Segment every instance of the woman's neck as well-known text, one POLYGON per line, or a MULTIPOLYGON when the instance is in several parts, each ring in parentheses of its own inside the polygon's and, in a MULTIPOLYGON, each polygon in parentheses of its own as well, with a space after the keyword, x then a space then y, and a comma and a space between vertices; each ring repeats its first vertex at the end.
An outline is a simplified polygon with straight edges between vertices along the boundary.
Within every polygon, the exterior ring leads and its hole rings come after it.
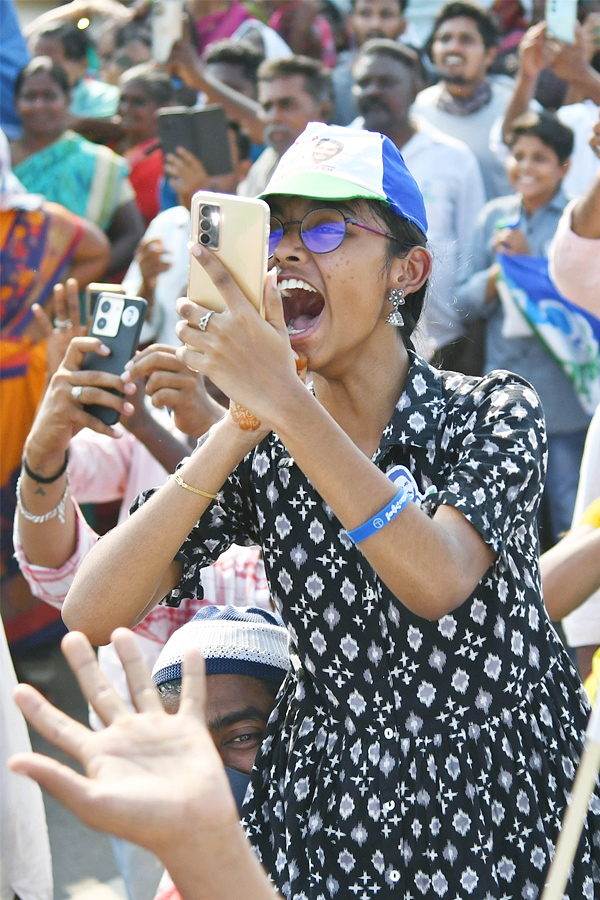
POLYGON ((64 133, 64 128, 59 131, 60 132, 39 134, 33 134, 24 132, 20 140, 15 143, 15 151, 13 151, 13 165, 46 148, 61 138, 64 133))
POLYGON ((146 142, 153 139, 158 141, 158 131, 157 129, 152 133, 147 133, 143 135, 137 134, 124 134, 121 140, 120 140, 118 149, 120 153, 125 153, 146 142))
POLYGON ((337 377, 331 377, 325 374, 313 373, 313 382, 316 396, 320 403, 360 449, 370 458, 377 449, 384 429, 391 417, 405 384, 410 362, 406 349, 402 346, 391 353, 381 352, 378 357, 361 366, 355 366, 351 371, 343 372, 337 377))

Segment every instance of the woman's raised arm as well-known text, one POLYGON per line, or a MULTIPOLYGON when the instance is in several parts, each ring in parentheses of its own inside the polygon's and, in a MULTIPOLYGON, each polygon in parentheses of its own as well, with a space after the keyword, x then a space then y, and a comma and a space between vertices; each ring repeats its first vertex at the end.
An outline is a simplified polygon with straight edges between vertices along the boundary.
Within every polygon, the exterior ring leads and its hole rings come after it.
POLYGON ((77 574, 63 606, 63 618, 69 630, 81 630, 94 644, 107 644, 115 627, 134 625, 163 597, 177 584, 181 576, 181 565, 173 561, 185 539, 234 468, 253 447, 257 439, 254 433, 249 434, 240 430, 230 416, 225 416, 214 428, 200 448, 178 469, 178 477, 189 487, 185 488, 172 477, 128 519, 103 537, 88 555, 77 574))

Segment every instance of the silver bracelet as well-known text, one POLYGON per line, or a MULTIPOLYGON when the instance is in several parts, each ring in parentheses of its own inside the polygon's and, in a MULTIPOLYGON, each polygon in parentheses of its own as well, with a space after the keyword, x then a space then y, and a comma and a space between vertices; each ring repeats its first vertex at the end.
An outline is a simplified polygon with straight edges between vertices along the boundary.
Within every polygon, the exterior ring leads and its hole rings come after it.
POLYGON ((24 518, 36 524, 42 524, 57 516, 62 525, 65 521, 65 506, 70 486, 70 477, 67 470, 65 490, 59 502, 55 508, 44 514, 40 515, 35 515, 29 512, 23 505, 21 494, 21 476, 19 476, 16 487, 17 506, 24 518))

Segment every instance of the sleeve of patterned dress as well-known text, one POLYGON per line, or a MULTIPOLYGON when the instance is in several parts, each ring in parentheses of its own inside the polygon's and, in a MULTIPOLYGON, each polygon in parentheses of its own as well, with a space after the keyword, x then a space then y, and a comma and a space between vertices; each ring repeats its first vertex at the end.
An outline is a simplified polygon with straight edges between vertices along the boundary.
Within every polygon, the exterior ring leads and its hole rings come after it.
POLYGON ((502 553, 511 540, 526 540, 538 511, 546 470, 546 434, 542 407, 536 392, 524 379, 504 371, 494 371, 477 382, 465 382, 450 406, 442 442, 445 451, 437 493, 432 500, 435 507, 447 503, 457 508, 479 532, 487 544, 497 553, 502 553))

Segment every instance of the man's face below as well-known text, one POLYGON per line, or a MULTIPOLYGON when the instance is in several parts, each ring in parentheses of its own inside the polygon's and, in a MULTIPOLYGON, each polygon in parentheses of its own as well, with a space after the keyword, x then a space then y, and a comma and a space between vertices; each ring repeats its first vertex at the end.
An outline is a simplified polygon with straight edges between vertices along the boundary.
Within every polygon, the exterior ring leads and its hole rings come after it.
POLYGON ((323 121, 324 107, 305 90, 305 78, 299 74, 266 81, 259 81, 258 98, 261 108, 261 118, 264 123, 264 139, 280 156, 286 151, 311 121, 323 121))
MULTIPOLYGON (((216 674, 207 676, 207 695, 206 718, 211 736, 225 766, 247 774, 251 772, 258 749, 263 739, 269 717, 274 705, 275 695, 275 686, 259 679, 248 676, 225 674, 216 674)), ((172 699, 164 704, 168 713, 172 714, 176 713, 179 705, 178 701, 172 699)))
POLYGON ((361 46, 368 40, 375 38, 385 38, 394 40, 406 30, 406 21, 402 13, 400 0, 356 0, 354 10, 350 18, 350 28, 356 40, 357 45, 361 46))

